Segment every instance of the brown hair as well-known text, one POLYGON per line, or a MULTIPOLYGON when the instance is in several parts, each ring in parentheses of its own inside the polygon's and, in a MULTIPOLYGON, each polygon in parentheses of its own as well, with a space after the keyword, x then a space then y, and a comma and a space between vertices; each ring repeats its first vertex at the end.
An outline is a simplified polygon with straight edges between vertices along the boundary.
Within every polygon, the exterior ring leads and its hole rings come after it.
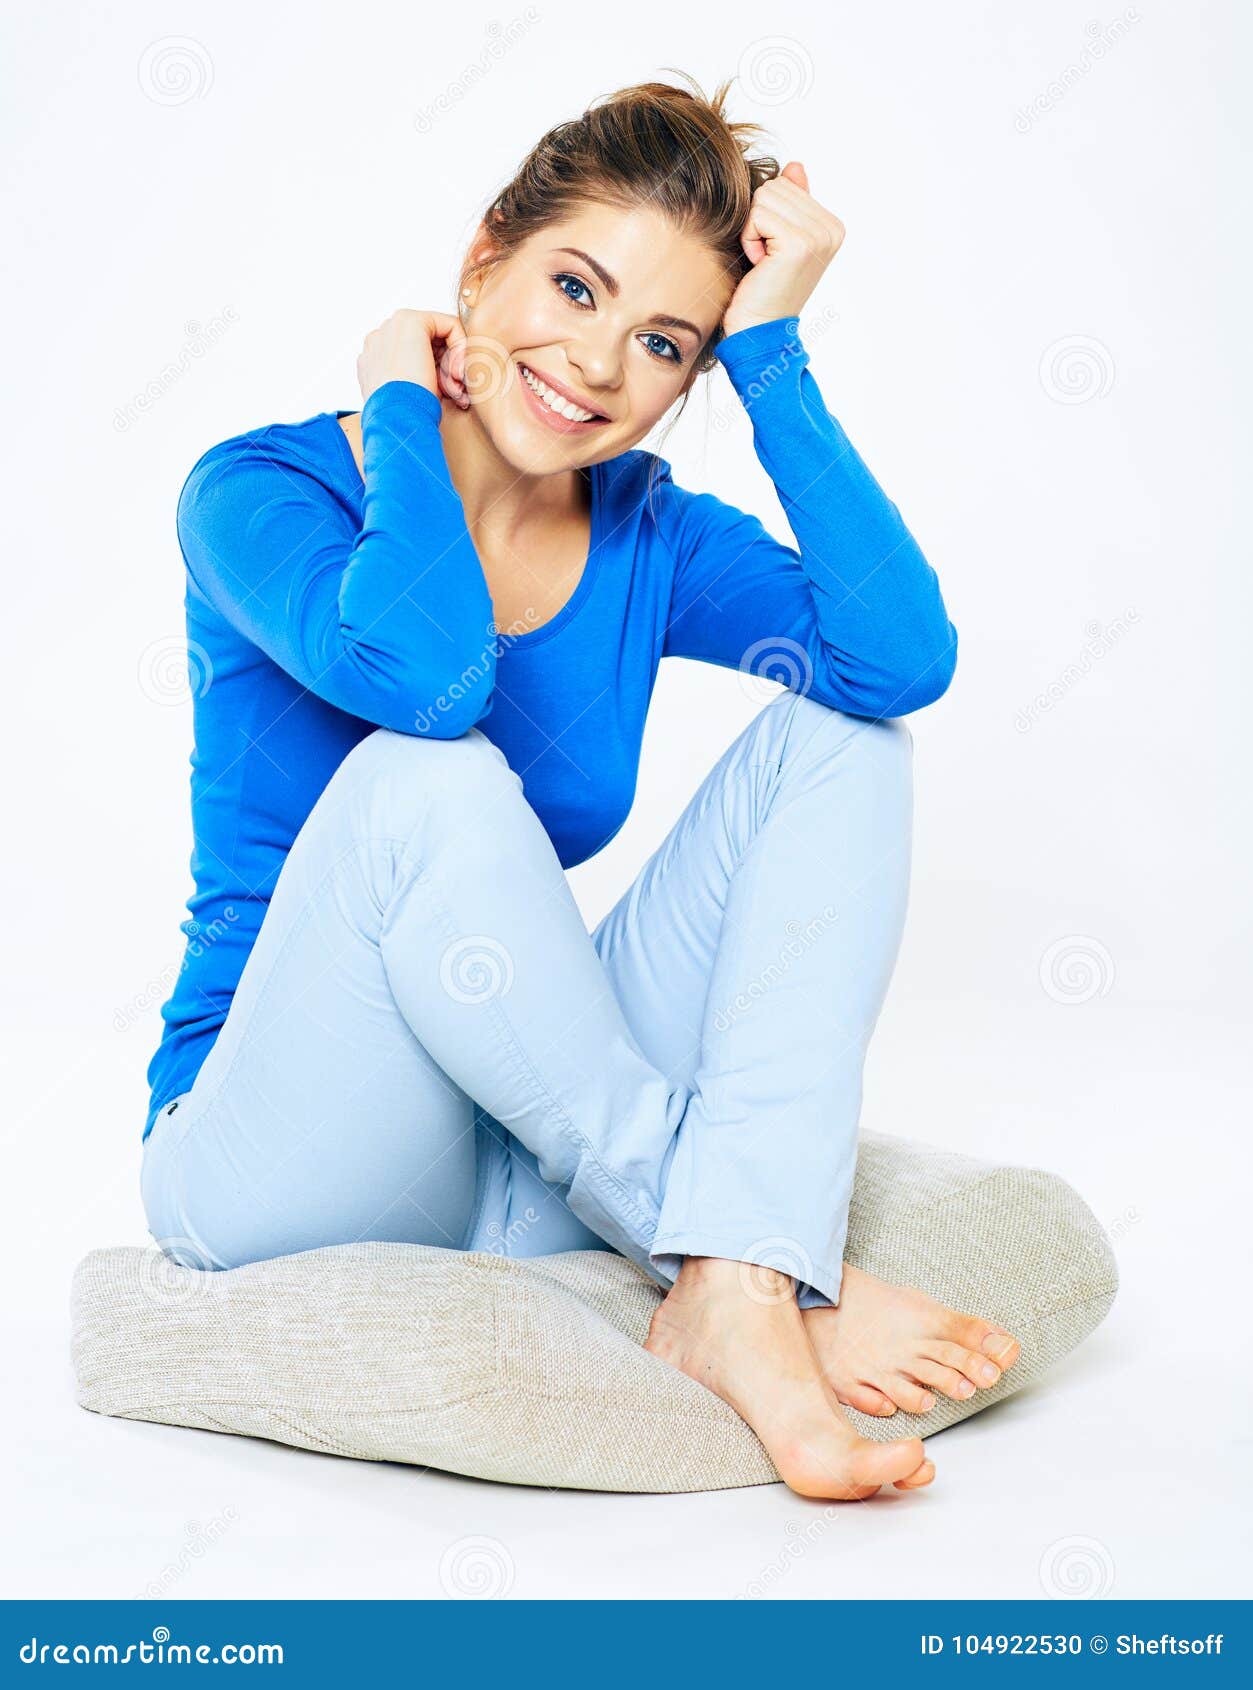
MULTIPOLYGON (((757 187, 780 174, 778 161, 771 156, 747 157, 750 133, 766 133, 760 124, 726 119, 723 107, 733 77, 720 82, 711 100, 683 71, 675 71, 692 89, 659 82, 637 84, 597 99, 577 118, 559 124, 542 136, 482 215, 497 251, 477 265, 466 257, 458 287, 482 276, 540 230, 570 215, 584 203, 611 204, 627 210, 646 202, 671 219, 677 229, 704 242, 720 262, 732 287, 753 268, 739 241, 757 187)), ((704 374, 714 367, 713 349, 724 336, 720 324, 697 356, 696 370, 704 374)), ((691 390, 689 386, 673 422, 681 416, 691 390)))

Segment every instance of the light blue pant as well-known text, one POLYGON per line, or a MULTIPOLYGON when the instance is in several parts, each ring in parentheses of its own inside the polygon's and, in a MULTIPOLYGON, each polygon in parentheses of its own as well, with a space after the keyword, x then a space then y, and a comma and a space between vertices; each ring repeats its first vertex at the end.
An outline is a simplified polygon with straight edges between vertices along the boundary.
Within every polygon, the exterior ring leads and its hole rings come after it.
POLYGON ((553 846, 503 753, 477 728, 452 741, 374 730, 345 757, 295 839, 223 1026, 191 1089, 160 1114, 144 1147, 142 1192, 151 1234, 174 1259, 212 1269, 360 1239, 403 1241, 524 1256, 609 1245, 667 1286, 689 1253, 765 1263, 794 1275, 805 1306, 838 1300, 865 1056, 900 944, 909 880, 912 739, 904 721, 855 719, 790 690, 774 697, 725 751, 618 903, 589 936, 553 846))

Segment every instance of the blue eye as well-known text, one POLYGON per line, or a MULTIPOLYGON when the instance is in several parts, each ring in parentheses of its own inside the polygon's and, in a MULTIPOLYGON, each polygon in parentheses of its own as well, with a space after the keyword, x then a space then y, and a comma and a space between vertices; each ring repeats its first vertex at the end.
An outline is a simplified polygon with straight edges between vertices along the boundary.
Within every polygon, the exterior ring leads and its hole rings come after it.
MULTIPOLYGON (((571 282, 586 293, 588 290, 585 283, 575 276, 567 274, 560 274, 554 278, 563 294, 566 290, 561 284, 567 281, 571 282)), ((580 303, 567 292, 566 297, 571 299, 571 303, 580 303)))
POLYGON ((661 357, 666 361, 681 363, 683 359, 681 351, 673 341, 656 331, 652 331, 647 338, 658 340, 671 349, 674 357, 669 357, 663 353, 654 353, 655 356, 661 357))
MULTIPOLYGON (((651 347, 646 347, 651 356, 661 361, 683 364, 683 354, 677 344, 657 331, 653 331, 644 336, 646 340, 660 341, 670 352, 660 352, 651 347)), ((564 284, 569 283, 590 297, 590 291, 587 285, 578 277, 570 273, 557 273, 552 279, 565 298, 575 305, 583 309, 591 308, 568 292, 564 284)))

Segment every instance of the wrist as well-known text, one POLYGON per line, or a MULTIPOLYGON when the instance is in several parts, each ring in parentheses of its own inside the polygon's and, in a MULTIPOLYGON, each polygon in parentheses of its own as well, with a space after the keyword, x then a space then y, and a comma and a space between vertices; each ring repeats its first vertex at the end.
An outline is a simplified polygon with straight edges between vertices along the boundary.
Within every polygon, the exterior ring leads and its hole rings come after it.
POLYGON ((442 418, 442 405, 438 395, 417 379, 396 377, 388 379, 375 388, 364 402, 362 410, 363 425, 368 412, 372 414, 378 410, 388 411, 397 406, 408 408, 416 406, 438 419, 442 418))
POLYGON ((728 325, 722 338, 714 349, 714 353, 725 361, 735 360, 766 348, 773 349, 790 344, 800 345, 800 328, 797 316, 793 315, 737 322, 733 327, 728 325))

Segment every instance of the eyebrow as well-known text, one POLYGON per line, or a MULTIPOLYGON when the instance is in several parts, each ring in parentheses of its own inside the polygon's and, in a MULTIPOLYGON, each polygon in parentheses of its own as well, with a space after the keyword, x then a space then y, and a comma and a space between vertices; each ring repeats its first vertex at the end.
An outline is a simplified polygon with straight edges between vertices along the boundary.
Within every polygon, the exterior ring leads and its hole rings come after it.
MULTIPOLYGON (((575 256, 583 260, 596 275, 612 297, 617 297, 620 291, 620 285, 615 277, 610 273, 591 255, 579 248, 563 247, 554 250, 575 256)), ((662 313, 656 313, 649 320, 673 329, 690 333, 698 342, 704 339, 703 331, 686 319, 662 313)))

